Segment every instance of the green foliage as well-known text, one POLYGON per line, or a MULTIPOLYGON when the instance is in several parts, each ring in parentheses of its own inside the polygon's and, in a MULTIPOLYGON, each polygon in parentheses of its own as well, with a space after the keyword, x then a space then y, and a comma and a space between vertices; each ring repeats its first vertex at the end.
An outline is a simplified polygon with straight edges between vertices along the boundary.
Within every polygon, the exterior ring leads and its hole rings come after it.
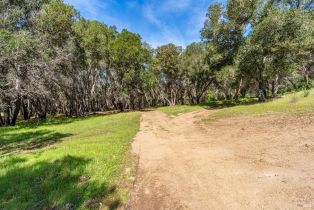
POLYGON ((36 18, 36 30, 50 40, 51 44, 61 46, 73 35, 73 30, 72 25, 73 27, 74 22, 78 17, 78 13, 71 5, 64 4, 62 0, 53 0, 48 4, 44 5, 43 9, 40 14, 36 18))
POLYGON ((308 89, 304 89, 303 92, 304 93, 303 96, 305 97, 309 97, 310 95, 310 90, 308 89))
POLYGON ((112 39, 114 39, 114 32, 105 25, 97 21, 89 21, 84 19, 80 19, 75 25, 75 30, 77 34, 80 38, 79 43, 83 49, 84 49, 88 60, 87 61, 89 65, 92 69, 96 69, 98 70, 103 67, 106 67, 109 56, 109 44, 112 39))
POLYGON ((33 0, 29 1, 21 0, 1 0, 0 3, 0 28, 2 29, 6 29, 11 31, 26 30, 32 27, 32 23, 34 15, 39 11, 42 9, 43 5, 49 2, 51 0, 33 0))
POLYGON ((142 73, 145 67, 144 66, 145 62, 148 62, 149 58, 149 52, 143 45, 141 41, 141 37, 137 34, 132 33, 124 29, 117 37, 117 38, 110 43, 111 60, 114 64, 113 70, 117 73, 120 82, 125 82, 129 84, 131 83, 135 85, 138 83, 142 73))
POLYGON ((207 95, 207 101, 213 101, 217 99, 216 96, 216 95, 212 90, 208 90, 207 95))
POLYGON ((203 39, 208 42, 210 47, 208 51, 208 64, 213 68, 219 70, 223 67, 227 65, 234 65, 234 60, 239 48, 245 40, 245 36, 244 35, 246 31, 245 28, 247 24, 249 24, 253 17, 254 11, 257 5, 257 1, 241 0, 230 0, 225 8, 222 4, 215 3, 209 6, 207 15, 207 19, 205 20, 204 27, 201 32, 201 35, 203 39))
POLYGON ((186 90, 192 99, 192 103, 199 103, 204 97, 204 95, 208 89, 209 85, 213 82, 214 73, 210 67, 206 63, 206 43, 193 43, 187 46, 183 52, 181 57, 182 61, 181 67, 183 70, 185 85, 186 90))
POLYGON ((64 118, 47 120, 46 122, 36 122, 20 123, 16 127, 0 128, 0 209, 31 209, 56 208, 65 208, 67 204, 72 205, 76 209, 89 209, 86 205, 89 200, 95 199, 96 203, 93 208, 99 208, 99 203, 103 202, 103 207, 114 208, 110 205, 118 205, 125 201, 125 190, 115 187, 118 182, 126 181, 127 177, 122 176, 123 165, 128 158, 127 153, 134 136, 139 128, 140 113, 130 113, 107 116, 92 117, 85 119, 68 119, 64 118))
POLYGON ((157 48, 156 51, 156 57, 159 65, 159 69, 165 78, 169 83, 172 83, 180 77, 180 55, 182 50, 180 47, 176 46, 173 44, 169 44, 157 48))
POLYGON ((218 108, 229 107, 233 106, 244 105, 253 104, 258 102, 258 99, 256 98, 242 98, 238 100, 224 100, 210 99, 205 103, 200 104, 204 107, 211 108, 218 108))
POLYGON ((252 35, 248 41, 245 49, 244 49, 246 57, 242 55, 239 66, 243 74, 247 74, 247 71, 252 71, 249 75, 256 75, 260 77, 260 74, 255 74, 256 72, 263 71, 262 78, 257 78, 258 79, 265 79, 274 77, 274 75, 278 75, 281 77, 286 77, 291 75, 293 71, 296 71, 301 64, 305 61, 300 58, 306 56, 308 61, 310 51, 306 51, 308 47, 312 45, 313 37, 313 32, 310 26, 313 22, 308 19, 301 11, 282 11, 274 10, 255 27, 252 35))
POLYGON ((168 44, 158 47, 156 50, 155 68, 155 72, 158 72, 160 79, 164 86, 164 93, 167 95, 164 97, 167 101, 168 105, 175 105, 177 102, 177 98, 179 98, 179 91, 183 91, 182 84, 184 73, 180 65, 181 63, 181 55, 182 51, 181 47, 179 47, 173 44, 168 44))
POLYGON ((218 83, 221 94, 223 94, 223 98, 226 98, 231 99, 234 94, 234 92, 233 94, 238 78, 238 72, 236 66, 226 66, 221 70, 217 72, 216 71, 215 78, 217 83, 218 83))
POLYGON ((314 40, 313 28, 314 20, 312 14, 312 1, 268 1, 264 2, 256 0, 252 1, 246 0, 229 0, 226 6, 216 3, 209 6, 207 16, 201 33, 202 37, 207 43, 207 62, 211 69, 218 71, 214 88, 220 92, 228 92, 227 89, 234 93, 234 97, 238 97, 240 92, 247 92, 247 90, 254 88, 261 101, 265 99, 268 89, 272 89, 272 96, 275 97, 280 85, 286 82, 285 78, 290 78, 298 74, 304 74, 305 82, 307 87, 309 86, 308 77, 311 61, 310 57, 313 52, 314 40), (225 71, 227 66, 234 66, 237 76, 233 82, 229 82, 229 74, 220 73, 219 71, 225 71))

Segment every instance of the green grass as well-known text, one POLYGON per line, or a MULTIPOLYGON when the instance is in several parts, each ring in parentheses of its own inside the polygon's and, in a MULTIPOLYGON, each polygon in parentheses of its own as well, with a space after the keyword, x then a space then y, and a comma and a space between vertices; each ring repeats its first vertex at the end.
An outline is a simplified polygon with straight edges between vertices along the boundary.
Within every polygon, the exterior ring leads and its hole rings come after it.
POLYGON ((139 129, 140 113, 124 113, 115 115, 94 117, 83 119, 55 119, 44 122, 21 123, 14 127, 0 128, 0 209, 46 209, 71 207, 79 209, 99 208, 99 202, 103 203, 102 207, 113 209, 123 203, 127 197, 127 192, 122 185, 128 179, 123 171, 125 166, 130 167, 130 160, 131 156, 128 152, 133 138, 139 129))
POLYGON ((178 114, 190 112, 196 111, 202 109, 202 106, 196 105, 174 105, 176 106, 159 107, 158 110, 163 112, 169 115, 172 115, 177 116, 178 114))
POLYGON ((278 113, 299 114, 306 113, 314 111, 314 90, 311 90, 308 96, 304 98, 304 92, 293 93, 285 95, 278 99, 264 103, 260 103, 249 105, 244 105, 236 106, 219 110, 209 116, 209 120, 229 117, 234 117, 242 115, 255 115, 269 113, 278 113))
POLYGON ((258 98, 242 98, 238 100, 211 100, 205 103, 201 104, 203 107, 212 108, 221 108, 234 106, 243 105, 247 105, 251 104, 256 103, 258 102, 258 98))
POLYGON ((233 100, 212 100, 206 103, 201 104, 197 105, 181 105, 169 106, 159 107, 157 110, 161 111, 169 115, 172 115, 177 116, 178 114, 191 112, 203 109, 204 108, 213 108, 226 107, 240 105, 256 103, 257 102, 257 98, 245 98, 237 101, 233 100))

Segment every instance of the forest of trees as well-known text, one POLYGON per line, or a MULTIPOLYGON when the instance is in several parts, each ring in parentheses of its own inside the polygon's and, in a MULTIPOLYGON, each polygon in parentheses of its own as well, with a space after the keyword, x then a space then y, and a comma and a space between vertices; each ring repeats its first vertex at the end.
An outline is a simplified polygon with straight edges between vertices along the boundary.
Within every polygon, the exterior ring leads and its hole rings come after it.
POLYGON ((313 77, 314 49, 314 23, 313 0, 229 0, 226 4, 214 3, 209 6, 203 29, 200 29, 201 42, 191 44, 184 49, 171 43, 154 49, 142 40, 140 36, 125 29, 119 32, 116 28, 97 21, 86 20, 71 6, 66 4, 61 0, 1 0, 0 8, 0 126, 15 125, 19 116, 27 120, 33 117, 44 119, 48 115, 63 114, 67 116, 83 116, 90 112, 113 110, 121 111, 139 109, 160 105, 193 104, 205 102, 210 98, 237 100, 243 97, 258 97, 261 102, 271 97, 276 97, 278 92, 301 88, 310 88, 313 77))

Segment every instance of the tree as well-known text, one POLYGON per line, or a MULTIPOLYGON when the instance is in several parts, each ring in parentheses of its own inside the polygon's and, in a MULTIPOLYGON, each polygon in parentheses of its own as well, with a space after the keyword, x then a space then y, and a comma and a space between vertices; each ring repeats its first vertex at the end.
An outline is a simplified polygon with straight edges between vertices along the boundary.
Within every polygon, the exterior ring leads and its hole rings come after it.
POLYGON ((141 37, 137 34, 132 33, 124 29, 110 44, 110 60, 111 64, 109 70, 110 75, 112 80, 114 81, 112 95, 113 93, 113 103, 122 111, 127 103, 130 102, 129 107, 134 109, 137 103, 140 108, 142 105, 142 100, 144 96, 142 89, 142 79, 146 64, 148 63, 150 58, 150 54, 149 50, 145 47, 141 41, 141 37))
POLYGON ((27 31, 21 31, 17 33, 13 33, 5 30, 0 30, 0 42, 1 50, 0 54, 1 84, 1 96, 0 103, 5 115, 6 120, 4 121, 5 125, 15 125, 17 117, 19 113, 23 99, 32 95, 36 95, 41 91, 43 86, 41 78, 42 73, 39 65, 34 59, 38 58, 38 52, 36 48, 37 44, 36 42, 27 31))
POLYGON ((61 0, 53 0, 48 4, 44 5, 43 8, 36 17, 35 21, 35 34, 36 36, 44 46, 41 50, 41 54, 45 60, 47 70, 45 79, 47 89, 51 90, 49 97, 43 97, 37 98, 33 101, 37 104, 38 115, 44 117, 45 117, 48 108, 53 111, 57 108, 51 105, 61 104, 62 108, 66 114, 70 116, 75 115, 84 115, 85 102, 81 93, 81 81, 80 72, 86 66, 84 50, 82 48, 77 42, 77 37, 74 29, 75 21, 79 20, 79 14, 72 6, 64 4, 61 0), (58 103, 49 103, 49 101, 58 101, 58 103))
POLYGON ((213 73, 209 67, 206 62, 206 43, 193 43, 187 46, 182 55, 182 68, 184 72, 184 76, 186 81, 185 85, 187 93, 190 99, 191 103, 196 104, 200 103, 202 99, 208 90, 213 81, 213 73))
MULTIPOLYGON (((255 19, 255 15, 258 5, 258 0, 229 0, 226 6, 216 3, 209 6, 204 26, 201 32, 202 39, 207 43, 207 63, 212 70, 218 73, 214 74, 221 76, 226 74, 217 72, 222 70, 226 71, 232 65, 236 72, 236 58, 240 48, 244 43, 246 39, 246 35, 249 31, 255 19)), ((234 98, 238 98, 243 81, 242 75, 235 72, 237 76, 236 81, 237 85, 232 84, 237 89, 234 93, 234 98)), ((223 87, 228 83, 220 85, 219 84, 222 78, 218 78, 215 82, 216 84, 216 88, 223 87)), ((234 87, 224 87, 229 89, 234 87)))
POLYGON ((153 49, 137 35, 125 29, 120 32, 114 27, 95 21, 86 20, 71 6, 66 4, 61 0, 2 0, 0 6, 0 125, 14 125, 19 114, 27 120, 33 117, 45 119, 47 115, 61 114, 84 117, 86 113, 110 110, 141 109, 145 107, 160 105, 170 105, 190 103, 199 103, 205 100, 207 91, 213 91, 220 99, 237 99, 247 93, 256 92, 262 102, 269 96, 276 97, 277 91, 289 82, 297 88, 302 85, 306 88, 310 88, 311 70, 313 63, 314 29, 313 0, 269 0, 265 1, 253 0, 229 0, 226 5, 214 3, 210 5, 201 34, 203 41, 189 45, 185 50, 173 44, 169 44, 153 49), (301 78, 301 82, 296 81, 301 78))
MULTIPOLYGON (((175 105, 178 101, 179 95, 183 90, 181 81, 183 74, 182 70, 180 67, 181 61, 181 57, 182 48, 172 44, 168 44, 157 48, 156 51, 156 55, 157 67, 160 73, 161 81, 163 85, 165 94, 164 99, 167 101, 168 105, 175 105)), ((182 102, 182 95, 181 100, 182 102)))
POLYGON ((285 78, 290 76, 299 69, 306 68, 305 65, 309 62, 313 44, 313 32, 312 27, 313 21, 308 16, 301 11, 295 10, 291 10, 283 11, 275 9, 254 27, 254 31, 241 51, 239 58, 239 67, 242 74, 256 79, 258 83, 260 101, 263 101, 267 94, 268 84, 270 83, 272 87, 271 90, 273 98, 277 95, 278 85, 285 78))
POLYGON ((98 97, 97 92, 97 88, 101 88, 102 84, 99 82, 105 82, 104 77, 107 68, 109 68, 110 62, 109 44, 114 38, 114 31, 107 26, 97 21, 88 21, 82 18, 75 24, 76 42, 80 49, 82 49, 85 62, 84 67, 80 72, 80 76, 82 81, 82 90, 84 95, 84 99, 86 102, 85 106, 85 110, 95 111, 96 109, 95 105, 98 97))
POLYGON ((28 30, 32 29, 33 25, 32 21, 34 17, 41 10, 43 5, 51 1, 49 0, 2 0, 0 4, 0 28, 9 30, 10 31, 28 30))

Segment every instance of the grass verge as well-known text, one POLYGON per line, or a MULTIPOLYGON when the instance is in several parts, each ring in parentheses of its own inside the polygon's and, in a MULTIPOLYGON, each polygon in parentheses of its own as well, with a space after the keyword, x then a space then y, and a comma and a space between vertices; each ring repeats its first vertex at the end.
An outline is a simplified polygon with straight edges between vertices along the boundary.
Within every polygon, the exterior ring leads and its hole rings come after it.
POLYGON ((126 174, 129 170, 131 174, 133 169, 125 170, 125 167, 131 167, 129 149, 133 138, 139 129, 140 113, 124 113, 115 115, 94 117, 83 119, 55 119, 42 122, 20 123, 17 127, 0 128, 0 209, 96 209, 100 208, 114 209, 127 200, 127 193, 123 186, 129 178, 126 174))
POLYGON ((241 105, 223 109, 221 109, 214 113, 209 116, 209 120, 230 117, 234 117, 242 115, 254 115, 270 113, 280 113, 299 114, 306 113, 314 111, 314 90, 311 90, 308 95, 304 98, 304 92, 293 93, 285 95, 278 99, 264 103, 260 103, 248 105, 241 105))

